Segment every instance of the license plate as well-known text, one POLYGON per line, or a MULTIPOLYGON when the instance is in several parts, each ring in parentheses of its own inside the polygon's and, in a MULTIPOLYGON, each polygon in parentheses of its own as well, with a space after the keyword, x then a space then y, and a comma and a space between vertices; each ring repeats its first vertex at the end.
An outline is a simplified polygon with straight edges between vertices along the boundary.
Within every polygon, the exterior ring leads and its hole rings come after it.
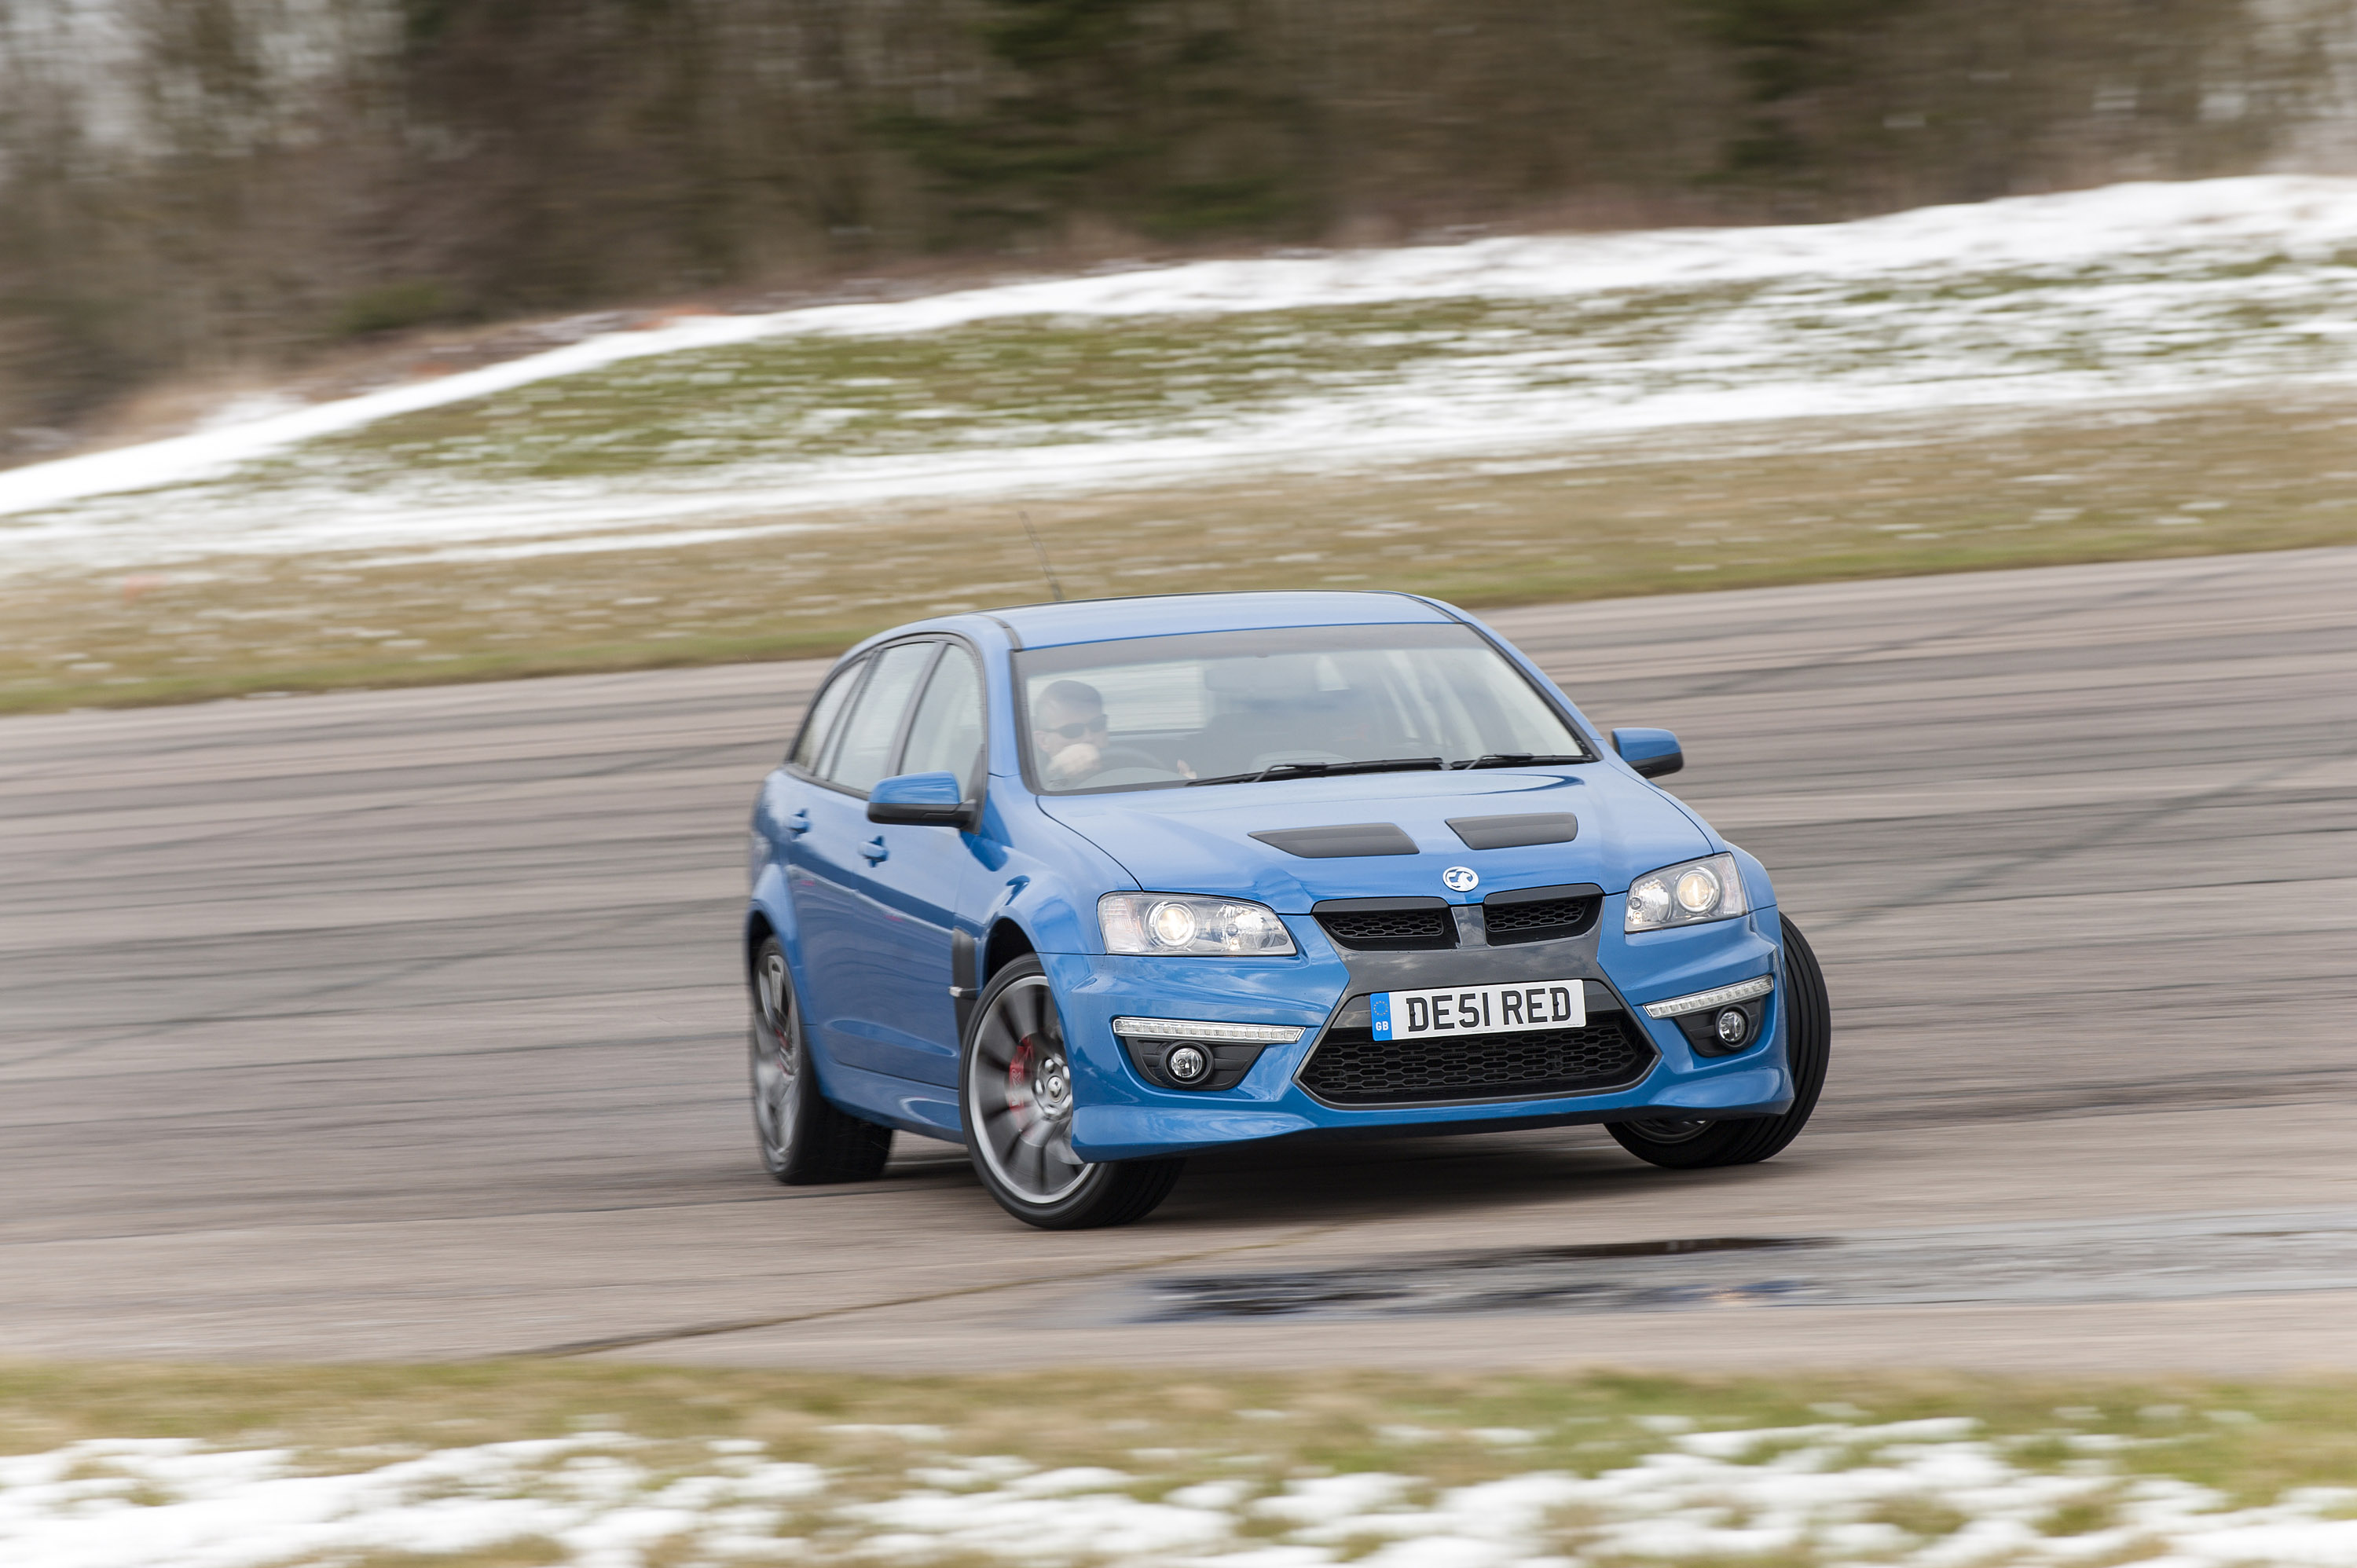
POLYGON ((1585 1023, 1583 981, 1572 979, 1496 985, 1391 992, 1369 995, 1374 1039, 1399 1040, 1433 1036, 1582 1026, 1585 1023))

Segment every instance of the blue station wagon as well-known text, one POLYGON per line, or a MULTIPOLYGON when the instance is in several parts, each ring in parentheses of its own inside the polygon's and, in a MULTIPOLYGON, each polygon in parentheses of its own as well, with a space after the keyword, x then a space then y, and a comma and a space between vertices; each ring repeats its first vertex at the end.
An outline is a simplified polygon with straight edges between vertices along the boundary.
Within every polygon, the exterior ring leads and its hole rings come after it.
POLYGON ((1440 1133, 1598 1122, 1631 1154, 1672 1168, 1752 1163, 1784 1148, 1810 1116, 1828 1068, 1830 1013, 1820 968, 1758 863, 1652 781, 1683 766, 1678 741, 1663 730, 1597 731, 1532 661, 1474 618, 1437 600, 1389 593, 1252 593, 1062 603, 929 619, 870 639, 838 661, 754 805, 744 947, 752 1004, 751 1079, 756 1133, 768 1173, 787 1184, 874 1178, 897 1131, 962 1143, 992 1197, 1026 1223, 1056 1230, 1137 1220, 1170 1192, 1188 1152, 1250 1142, 1366 1133, 1440 1133))

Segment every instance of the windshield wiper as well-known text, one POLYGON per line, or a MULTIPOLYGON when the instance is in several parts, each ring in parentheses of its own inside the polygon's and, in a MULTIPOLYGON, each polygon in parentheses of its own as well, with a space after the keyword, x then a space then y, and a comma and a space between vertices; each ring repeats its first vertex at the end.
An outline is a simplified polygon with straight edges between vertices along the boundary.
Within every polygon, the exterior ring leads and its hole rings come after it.
POLYGON ((1585 762, 1592 759, 1585 756, 1518 753, 1491 753, 1463 761, 1446 764, 1448 768, 1454 769, 1467 769, 1512 767, 1560 765, 1585 762))
POLYGON ((1447 766, 1438 757, 1409 758, 1394 758, 1331 763, 1318 762, 1279 763, 1260 770, 1189 780, 1189 787, 1294 778, 1309 778, 1363 773, 1407 770, 1438 770, 1447 766))

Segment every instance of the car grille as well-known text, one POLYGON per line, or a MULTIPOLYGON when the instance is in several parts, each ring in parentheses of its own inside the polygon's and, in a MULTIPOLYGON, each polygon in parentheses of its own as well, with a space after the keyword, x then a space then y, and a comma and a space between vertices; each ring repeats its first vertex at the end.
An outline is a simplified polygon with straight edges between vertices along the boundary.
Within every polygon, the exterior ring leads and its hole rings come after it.
POLYGON ((1394 950, 1442 949, 1454 946, 1455 924, 1449 908, 1437 907, 1404 909, 1334 911, 1317 915, 1326 934, 1339 944, 1352 948, 1394 950))
POLYGON ((1489 902, 1484 905, 1484 926, 1492 945, 1577 936, 1594 922, 1602 899, 1595 897, 1577 897, 1520 903, 1489 902))
POLYGON ((1652 1067, 1656 1053, 1618 1012, 1593 1016, 1584 1027, 1447 1038, 1377 1041, 1366 1026, 1330 1028, 1297 1076, 1300 1083, 1320 1100, 1343 1106, 1506 1098, 1535 1098, 1604 1090, 1633 1084, 1652 1067))

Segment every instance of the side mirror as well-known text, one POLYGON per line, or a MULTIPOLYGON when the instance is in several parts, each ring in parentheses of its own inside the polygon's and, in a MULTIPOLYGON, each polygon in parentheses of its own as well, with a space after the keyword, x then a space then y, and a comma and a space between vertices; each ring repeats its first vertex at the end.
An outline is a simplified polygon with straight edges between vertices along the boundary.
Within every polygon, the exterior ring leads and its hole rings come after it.
POLYGON ((1649 728, 1621 728, 1610 732, 1615 751, 1641 776, 1653 779, 1681 771, 1684 764, 1681 744, 1671 731, 1649 728))
POLYGON ((975 813, 963 798, 963 788, 954 774, 941 771, 897 776, 878 782, 870 792, 866 813, 868 822, 886 824, 924 825, 965 828, 972 825, 975 813))

